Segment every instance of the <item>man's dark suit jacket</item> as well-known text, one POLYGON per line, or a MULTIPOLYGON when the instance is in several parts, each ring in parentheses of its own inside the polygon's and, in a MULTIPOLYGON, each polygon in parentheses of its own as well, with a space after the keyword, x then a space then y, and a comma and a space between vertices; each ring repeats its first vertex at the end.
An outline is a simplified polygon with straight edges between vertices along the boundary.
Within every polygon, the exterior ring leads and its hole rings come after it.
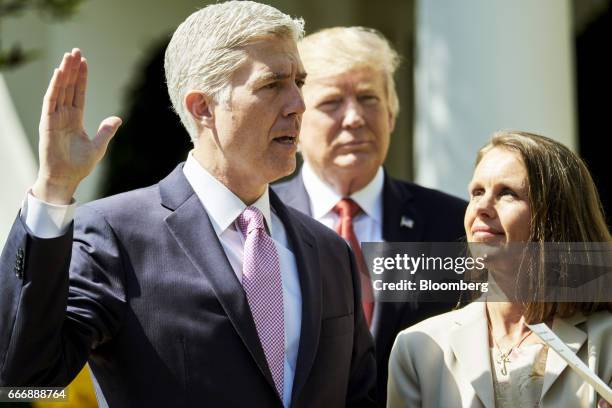
MULTIPOLYGON (((281 407, 241 284, 233 271, 203 207, 179 167, 157 185, 104 199, 80 207, 70 231, 57 239, 34 238, 18 216, 1 256, 0 273, 0 386, 35 385, 67 385, 88 359, 101 407, 174 407, 195 406, 218 407, 281 407)), ((373 344, 360 307, 359 279, 349 246, 327 228, 295 210, 286 207, 271 193, 271 206, 283 223, 297 262, 302 301, 302 327, 292 397, 292 407, 370 406, 375 404, 375 364, 373 344)))
MULTIPOLYGON (((463 200, 436 190, 430 189, 408 182, 398 180, 390 177, 385 173, 383 189, 383 239, 387 242, 457 242, 465 239, 463 221, 467 203, 463 200), (401 224, 402 217, 413 220, 412 229, 401 224)), ((375 307, 371 330, 374 337, 376 348, 378 394, 380 403, 384 406, 386 399, 388 360, 395 337, 401 330, 429 317, 448 311, 455 306, 454 302, 442 303, 422 302, 418 303, 378 302, 375 307)), ((285 204, 311 216, 310 199, 304 185, 302 176, 299 172, 296 177, 273 186, 274 190, 285 204)))

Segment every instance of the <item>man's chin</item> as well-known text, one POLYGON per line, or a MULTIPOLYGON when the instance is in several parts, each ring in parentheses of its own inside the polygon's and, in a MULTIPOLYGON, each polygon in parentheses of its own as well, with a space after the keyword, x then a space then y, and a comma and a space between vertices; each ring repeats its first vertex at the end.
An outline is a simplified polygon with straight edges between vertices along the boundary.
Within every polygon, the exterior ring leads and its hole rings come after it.
POLYGON ((344 155, 337 157, 334 161, 335 166, 340 170, 347 171, 357 171, 361 172, 372 167, 378 167, 372 157, 368 155, 356 154, 352 154, 348 155, 344 155))
POLYGON ((292 159, 287 159, 287 161, 283 163, 277 163, 278 165, 275 170, 270 176, 268 183, 272 183, 290 175, 294 173, 296 169, 296 158, 294 154, 292 159))

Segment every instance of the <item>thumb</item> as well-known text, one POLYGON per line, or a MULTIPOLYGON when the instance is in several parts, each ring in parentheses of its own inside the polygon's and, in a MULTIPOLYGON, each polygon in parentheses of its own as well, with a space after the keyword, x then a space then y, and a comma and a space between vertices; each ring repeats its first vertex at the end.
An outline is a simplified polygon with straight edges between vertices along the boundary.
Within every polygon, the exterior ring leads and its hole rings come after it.
POLYGON ((122 122, 120 118, 115 116, 111 116, 103 120, 100 124, 96 135, 92 141, 97 148, 105 151, 107 146, 109 142, 115 134, 122 122))

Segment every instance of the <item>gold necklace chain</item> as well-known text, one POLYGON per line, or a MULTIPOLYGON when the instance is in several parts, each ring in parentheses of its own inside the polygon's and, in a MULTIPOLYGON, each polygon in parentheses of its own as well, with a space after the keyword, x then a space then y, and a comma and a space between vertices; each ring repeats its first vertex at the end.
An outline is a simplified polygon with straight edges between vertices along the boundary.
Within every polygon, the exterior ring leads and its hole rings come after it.
POLYGON ((507 369, 507 365, 510 361, 509 355, 511 354, 513 350, 519 347, 533 332, 530 330, 514 345, 507 350, 506 352, 502 352, 501 348, 497 342, 493 334, 492 326, 490 321, 487 317, 488 328, 495 346, 500 356, 494 361, 501 367, 501 374, 506 376, 508 372, 507 369))

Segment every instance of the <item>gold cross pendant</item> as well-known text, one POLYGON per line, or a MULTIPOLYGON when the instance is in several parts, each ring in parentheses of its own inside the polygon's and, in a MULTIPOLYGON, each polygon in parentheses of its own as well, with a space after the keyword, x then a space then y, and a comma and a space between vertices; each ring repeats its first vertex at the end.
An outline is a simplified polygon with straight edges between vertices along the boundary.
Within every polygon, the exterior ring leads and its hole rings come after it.
POLYGON ((506 364, 510 362, 509 356, 508 353, 500 353, 500 354, 497 360, 497 363, 501 365, 501 374, 505 376, 507 375, 507 368, 506 364))

